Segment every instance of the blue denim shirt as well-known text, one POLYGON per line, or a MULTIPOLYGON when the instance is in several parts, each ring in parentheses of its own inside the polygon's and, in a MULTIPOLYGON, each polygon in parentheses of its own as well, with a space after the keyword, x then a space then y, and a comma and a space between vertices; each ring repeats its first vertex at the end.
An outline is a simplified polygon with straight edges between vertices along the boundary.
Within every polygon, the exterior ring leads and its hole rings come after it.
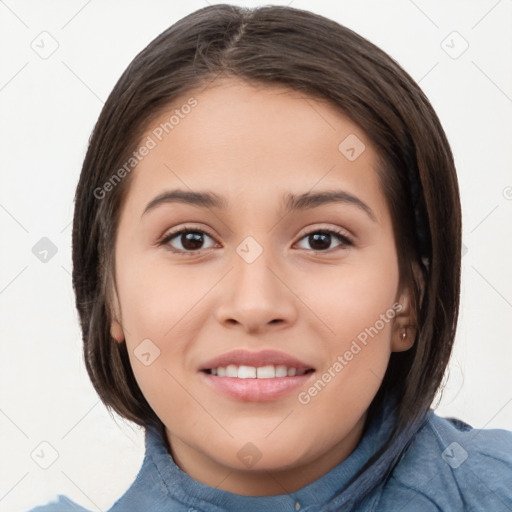
MULTIPOLYGON (((156 430, 147 429, 145 440, 145 457, 139 473, 125 494, 107 512, 197 512, 201 511, 272 512, 315 512, 336 510, 366 512, 432 512, 437 511, 512 512, 512 432, 500 429, 475 429, 458 419, 438 417, 431 408, 424 424, 417 432, 388 480, 379 484, 375 491, 354 509, 344 504, 351 495, 357 494, 359 480, 347 487, 350 479, 378 449, 385 440, 393 425, 394 417, 388 404, 377 413, 354 451, 343 461, 323 476, 300 490, 289 494, 257 497, 243 496, 208 486, 193 479, 176 465, 168 451, 165 443, 156 430)), ((63 496, 59 496, 57 501, 35 509, 30 512, 89 512, 63 496)), ((370 480, 374 471, 372 466, 365 474, 370 480)))

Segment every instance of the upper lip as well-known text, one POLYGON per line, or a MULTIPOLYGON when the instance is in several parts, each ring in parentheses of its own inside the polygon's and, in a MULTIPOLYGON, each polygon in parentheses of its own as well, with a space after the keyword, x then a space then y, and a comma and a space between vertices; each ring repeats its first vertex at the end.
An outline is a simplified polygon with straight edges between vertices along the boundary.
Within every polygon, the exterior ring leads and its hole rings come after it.
POLYGON ((220 367, 226 367, 231 364, 238 366, 245 365, 245 366, 260 367, 270 365, 283 365, 289 368, 295 368, 299 370, 315 369, 311 366, 286 353, 274 350, 249 351, 242 349, 238 349, 223 354, 205 362, 199 369, 200 371, 219 368, 220 367))

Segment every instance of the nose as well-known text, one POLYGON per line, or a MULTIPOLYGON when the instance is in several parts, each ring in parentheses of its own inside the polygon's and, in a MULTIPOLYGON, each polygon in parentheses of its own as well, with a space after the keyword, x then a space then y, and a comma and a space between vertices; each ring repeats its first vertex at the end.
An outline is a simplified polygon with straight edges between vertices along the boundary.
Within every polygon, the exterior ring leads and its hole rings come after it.
POLYGON ((235 252, 233 258, 233 268, 225 278, 225 282, 219 288, 218 308, 216 314, 218 321, 228 327, 238 327, 251 334, 261 334, 267 330, 281 329, 288 327, 296 321, 298 315, 297 308, 297 298, 293 290, 295 286, 290 272, 284 271, 284 264, 280 264, 267 250, 263 250, 256 259, 246 258, 243 251, 235 252))

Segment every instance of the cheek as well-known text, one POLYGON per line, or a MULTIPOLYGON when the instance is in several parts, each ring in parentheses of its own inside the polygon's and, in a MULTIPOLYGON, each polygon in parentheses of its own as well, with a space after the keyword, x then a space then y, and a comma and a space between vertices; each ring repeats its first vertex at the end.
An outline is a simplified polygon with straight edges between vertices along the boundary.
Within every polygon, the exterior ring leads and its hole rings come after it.
POLYGON ((306 296, 315 297, 312 308, 328 327, 333 339, 333 346, 340 350, 348 343, 359 336, 364 340, 364 334, 376 324, 379 333, 389 335, 391 328, 392 322, 386 322, 382 323, 381 319, 396 301, 399 276, 398 264, 393 246, 389 245, 383 249, 370 251, 360 258, 356 258, 349 264, 340 266, 336 272, 326 273, 325 278, 316 279, 314 283, 309 284, 305 292, 306 296))
POLYGON ((163 419, 168 412, 175 412, 190 406, 190 399, 180 386, 185 380, 183 376, 187 371, 186 363, 191 333, 197 326, 194 306, 206 291, 207 282, 194 280, 192 272, 183 271, 182 267, 173 267, 167 262, 144 261, 141 257, 137 262, 129 262, 127 258, 119 261, 119 266, 125 273, 119 272, 118 290, 121 301, 122 322, 129 356, 134 375, 140 388, 153 410, 163 419))
POLYGON ((189 355, 194 349, 194 344, 190 342, 203 325, 203 317, 198 318, 202 311, 201 300, 215 284, 219 280, 215 272, 198 272, 194 266, 179 266, 170 264, 165 258, 155 259, 119 258, 118 289, 121 305, 123 327, 128 351, 133 371, 140 388, 154 410, 161 411, 163 397, 162 386, 166 389, 166 399, 171 395, 174 409, 188 404, 187 398, 179 384, 185 381, 187 373, 194 370, 191 365, 189 355))
POLYGON ((340 267, 335 277, 331 274, 320 294, 318 288, 310 285, 309 294, 317 298, 313 308, 328 329, 322 340, 327 357, 319 376, 324 378, 325 387, 321 382, 313 389, 305 389, 306 395, 303 402, 311 402, 314 410, 332 404, 334 410, 339 407, 340 412, 348 407, 352 410, 358 410, 360 404, 368 405, 380 386, 385 373, 391 352, 391 333, 396 312, 393 308, 397 297, 399 273, 395 250, 389 243, 385 249, 368 253, 368 257, 362 258, 350 266, 340 267))
POLYGON ((165 261, 145 261, 141 258, 136 264, 126 264, 124 273, 118 283, 119 294, 122 299, 121 305, 123 324, 132 339, 153 338, 160 343, 170 338, 180 339, 179 332, 190 326, 190 318, 194 317, 193 310, 199 299, 215 283, 212 275, 211 284, 203 272, 200 280, 197 272, 187 271, 186 267, 174 266, 165 261))

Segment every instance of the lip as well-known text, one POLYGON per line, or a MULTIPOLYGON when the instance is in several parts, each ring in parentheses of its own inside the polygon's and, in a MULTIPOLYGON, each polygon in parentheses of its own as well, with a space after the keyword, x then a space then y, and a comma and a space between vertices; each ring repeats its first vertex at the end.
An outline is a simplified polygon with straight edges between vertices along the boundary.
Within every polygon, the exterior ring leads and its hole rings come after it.
POLYGON ((274 350, 264 350, 255 352, 239 349, 223 354, 204 363, 198 370, 201 371, 223 367, 233 364, 238 366, 242 365, 258 367, 269 365, 284 365, 290 368, 295 368, 298 370, 314 370, 314 367, 286 353, 274 350))
POLYGON ((229 377, 220 377, 202 372, 200 372, 200 376, 204 379, 206 384, 212 387, 214 391, 225 395, 233 399, 249 402, 266 402, 279 399, 288 395, 300 388, 307 385, 307 381, 311 379, 315 372, 307 373, 300 376, 276 378, 264 379, 251 378, 245 379, 241 379, 229 377))
POLYGON ((315 369, 311 366, 298 359, 283 352, 272 350, 266 350, 255 352, 244 350, 235 350, 209 360, 199 368, 199 375, 205 380, 205 384, 209 386, 216 392, 237 400, 253 402, 265 402, 279 399, 293 392, 302 386, 315 375, 315 369), (228 377, 220 377, 207 373, 206 370, 228 366, 229 364, 259 367, 269 365, 282 365, 299 370, 313 370, 300 376, 263 379, 251 378, 243 379, 228 377))

